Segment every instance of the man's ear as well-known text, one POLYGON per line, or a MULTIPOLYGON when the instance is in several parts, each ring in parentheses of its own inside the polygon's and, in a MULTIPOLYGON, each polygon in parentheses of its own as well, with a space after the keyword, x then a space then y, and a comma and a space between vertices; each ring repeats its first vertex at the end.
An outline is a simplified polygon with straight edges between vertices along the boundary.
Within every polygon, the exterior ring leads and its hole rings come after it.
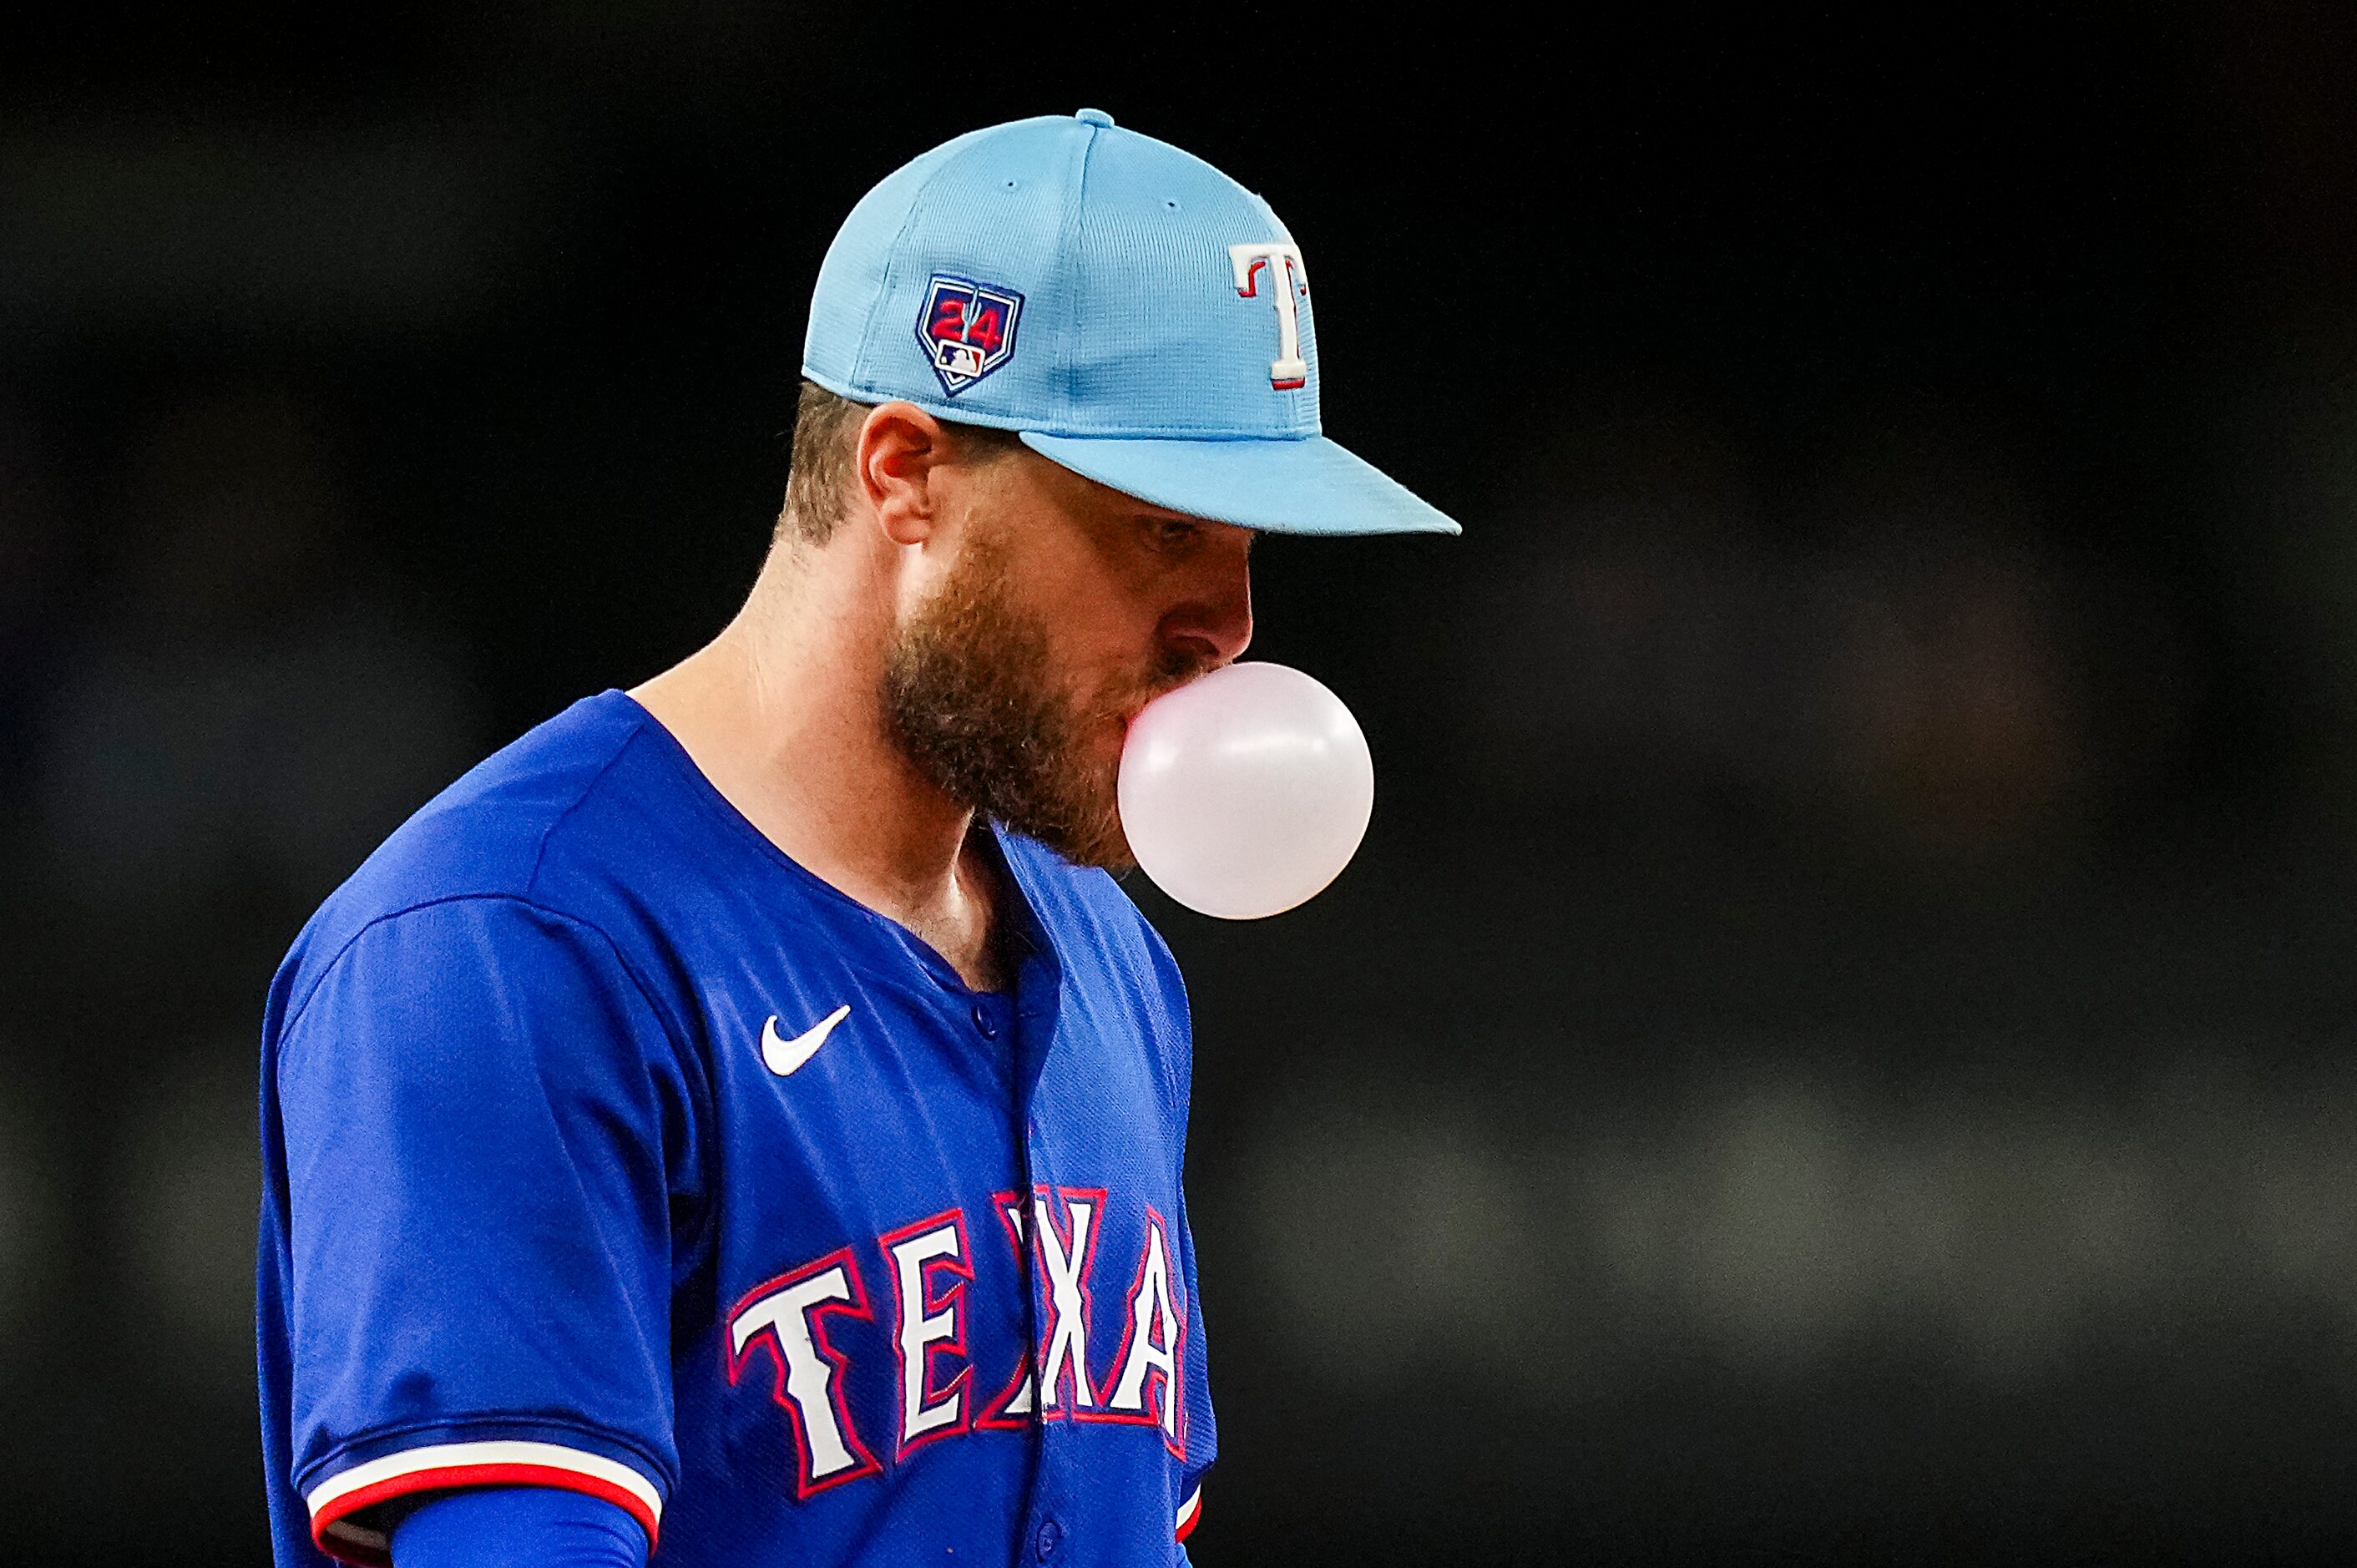
POLYGON ((936 490, 931 482, 933 470, 951 456, 952 434, 930 413, 907 402, 888 402, 869 411, 856 437, 856 474, 866 499, 888 536, 898 544, 920 544, 931 539, 936 523, 936 490))

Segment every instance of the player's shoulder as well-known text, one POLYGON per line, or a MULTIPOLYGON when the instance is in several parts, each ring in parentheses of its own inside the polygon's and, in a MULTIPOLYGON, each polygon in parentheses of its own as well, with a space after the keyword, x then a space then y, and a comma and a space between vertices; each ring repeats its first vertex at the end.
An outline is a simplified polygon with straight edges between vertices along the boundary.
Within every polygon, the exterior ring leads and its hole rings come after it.
POLYGON ((544 905, 564 903, 549 895, 550 871, 573 853, 572 844, 596 819, 613 811, 608 783, 652 720, 622 693, 610 691, 576 703, 486 758, 424 805, 382 843, 313 915, 289 956, 291 965, 333 954, 370 926, 413 910, 466 898, 505 898, 544 905))

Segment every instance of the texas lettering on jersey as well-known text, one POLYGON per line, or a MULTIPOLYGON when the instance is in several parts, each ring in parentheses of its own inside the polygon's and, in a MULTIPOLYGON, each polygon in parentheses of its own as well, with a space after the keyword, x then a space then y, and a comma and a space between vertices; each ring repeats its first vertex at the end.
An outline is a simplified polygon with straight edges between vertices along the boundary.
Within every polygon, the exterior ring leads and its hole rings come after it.
MULTIPOLYGON (((968 1240, 976 1228, 957 1209, 929 1217, 878 1236, 868 1261, 887 1283, 898 1394, 896 1424, 887 1440, 900 1456, 928 1443, 976 1432, 1017 1431, 1034 1420, 1100 1421, 1158 1426, 1173 1458, 1184 1458, 1182 1388, 1186 1330, 1166 1220, 1148 1208, 1132 1281, 1118 1301, 1119 1341, 1103 1362, 1092 1360, 1092 1347, 1106 1343, 1091 1282, 1108 1194, 1097 1189, 1058 1188, 1051 1192, 994 1195, 994 1209, 1012 1246, 1003 1259, 977 1260, 968 1240), (964 1297, 979 1269, 1027 1270, 1039 1286, 1041 1337, 1031 1359, 1007 1372, 996 1396, 978 1403, 976 1369, 968 1358, 964 1297)), ((882 1473, 876 1449, 858 1429, 845 1391, 853 1368, 828 1336, 830 1317, 873 1318, 859 1249, 845 1247, 800 1265, 748 1292, 727 1314, 728 1379, 732 1385, 756 1386, 755 1366, 767 1355, 770 1395, 791 1423, 799 1461, 792 1487, 799 1498, 882 1473)))

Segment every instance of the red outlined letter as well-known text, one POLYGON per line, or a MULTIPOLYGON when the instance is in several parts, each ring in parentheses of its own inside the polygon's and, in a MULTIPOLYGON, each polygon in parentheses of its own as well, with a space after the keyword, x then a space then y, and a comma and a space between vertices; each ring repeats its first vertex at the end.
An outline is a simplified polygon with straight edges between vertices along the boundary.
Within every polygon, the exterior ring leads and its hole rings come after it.
POLYGON ((894 1283, 894 1348, 899 1373, 899 1452, 903 1455, 924 1442, 967 1431, 969 1386, 974 1369, 963 1361, 967 1350, 963 1296, 973 1277, 962 1214, 952 1209, 887 1233, 878 1240, 894 1283), (934 1356, 953 1354, 962 1360, 956 1374, 937 1391, 931 1373, 934 1356), (937 1272, 953 1277, 936 1297, 934 1277, 937 1272))
POLYGON ((1034 1194, 1031 1230, 1039 1266, 1048 1326, 1038 1364, 1042 1419, 1055 1412, 1093 1409, 1097 1402, 1089 1380, 1087 1340, 1091 1304, 1088 1278, 1105 1201, 1104 1190, 1057 1187, 1052 1196, 1034 1194), (1057 1200, 1065 1210, 1062 1223, 1058 1222, 1057 1200))
POLYGON ((1123 1341, 1113 1360, 1112 1387, 1104 1411, 1092 1418, 1159 1425, 1171 1454, 1183 1461, 1184 1383, 1182 1374, 1186 1322, 1162 1216, 1149 1206, 1145 1239, 1136 1275, 1125 1295, 1126 1321, 1123 1341))
POLYGON ((756 1346, 767 1346, 777 1365, 771 1397, 788 1413, 798 1447, 797 1497, 804 1498, 844 1482, 879 1473, 880 1465, 859 1439, 845 1398, 845 1359, 828 1343, 824 1319, 834 1313, 866 1320, 873 1317, 854 1255, 847 1247, 751 1289, 729 1312, 726 1369, 732 1386, 739 1380, 756 1346))

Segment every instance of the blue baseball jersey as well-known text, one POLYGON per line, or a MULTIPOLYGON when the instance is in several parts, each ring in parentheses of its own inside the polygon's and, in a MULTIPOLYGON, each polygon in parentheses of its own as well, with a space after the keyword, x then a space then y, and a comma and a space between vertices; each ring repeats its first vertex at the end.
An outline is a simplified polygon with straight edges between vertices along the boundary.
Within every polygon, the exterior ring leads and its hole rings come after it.
POLYGON ((737 813, 635 700, 612 691, 577 703, 480 765, 404 825, 307 923, 274 982, 264 1027, 259 1355, 269 1507, 280 1565, 387 1562, 384 1504, 455 1486, 553 1485, 608 1498, 646 1527, 657 1564, 1180 1563, 1216 1439, 1181 1174, 1191 1054, 1185 996, 1169 952, 1113 879, 1003 830, 993 836, 1017 896, 1002 901, 1020 957, 1010 993, 976 993, 925 942, 794 864, 737 813))

